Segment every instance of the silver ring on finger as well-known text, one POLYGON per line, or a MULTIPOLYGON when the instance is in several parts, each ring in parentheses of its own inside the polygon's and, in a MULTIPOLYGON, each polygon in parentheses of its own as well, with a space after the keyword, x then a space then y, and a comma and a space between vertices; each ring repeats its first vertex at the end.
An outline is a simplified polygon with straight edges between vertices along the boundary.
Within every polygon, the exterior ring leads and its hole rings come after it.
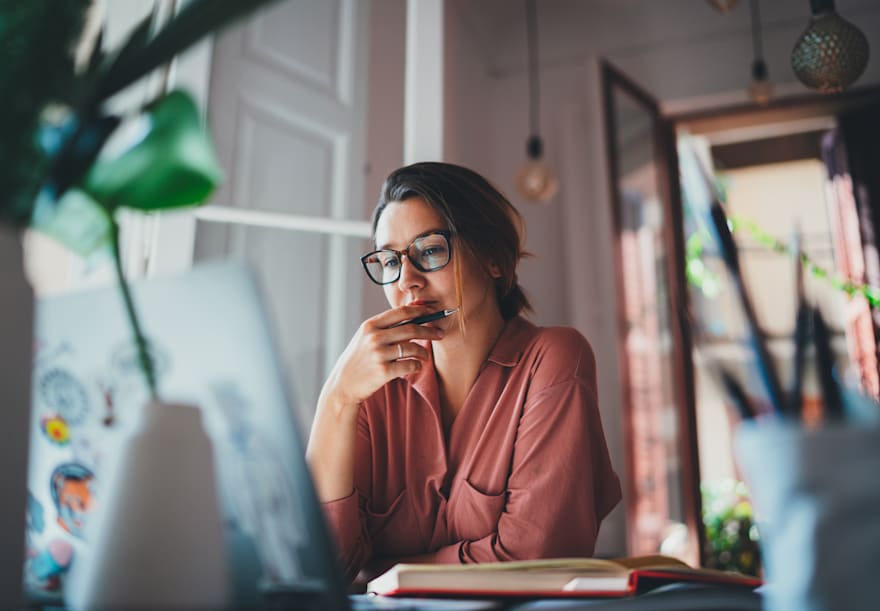
POLYGON ((400 359, 404 358, 402 343, 398 343, 397 345, 399 357, 400 359))

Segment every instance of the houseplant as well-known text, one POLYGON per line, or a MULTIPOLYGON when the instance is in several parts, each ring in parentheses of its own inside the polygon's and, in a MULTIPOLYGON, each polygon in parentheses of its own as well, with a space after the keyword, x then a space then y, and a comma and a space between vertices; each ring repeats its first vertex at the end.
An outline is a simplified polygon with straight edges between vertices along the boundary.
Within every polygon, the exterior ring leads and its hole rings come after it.
POLYGON ((115 259, 119 286, 127 308, 146 383, 155 397, 157 391, 152 366, 119 260, 117 210, 127 208, 150 212, 204 203, 220 179, 206 133, 197 125, 193 101, 182 92, 165 93, 136 114, 147 119, 138 137, 120 143, 115 152, 101 151, 123 122, 124 118, 107 110, 107 101, 205 36, 272 0, 192 0, 156 33, 151 15, 134 28, 122 47, 109 52, 102 49, 100 35, 85 68, 75 71, 72 53, 92 0, 72 0, 62 3, 40 0, 25 3, 3 0, 0 4, 0 38, 5 60, 0 72, 0 90, 11 93, 0 101, 0 223, 19 229, 33 225, 48 232, 82 255, 99 248, 110 248, 115 259))
POLYGON ((201 38, 272 0, 191 0, 158 31, 152 16, 142 21, 119 48, 106 52, 99 36, 87 62, 79 68, 74 65, 73 50, 80 37, 91 0, 0 0, 0 46, 4 59, 0 69, 0 182, 0 279, 4 293, 4 362, 1 393, 12 413, 5 420, 7 434, 15 443, 3 443, 0 456, 10 475, 0 522, 0 607, 20 607, 23 515, 26 503, 25 475, 28 450, 32 299, 23 275, 19 232, 30 225, 49 234, 82 255, 108 248, 114 259, 120 291, 136 345, 141 372, 154 400, 159 394, 152 360, 120 262, 118 212, 122 207, 149 212, 203 203, 220 180, 210 143, 192 100, 183 92, 163 93, 127 118, 112 112, 106 102, 201 38))

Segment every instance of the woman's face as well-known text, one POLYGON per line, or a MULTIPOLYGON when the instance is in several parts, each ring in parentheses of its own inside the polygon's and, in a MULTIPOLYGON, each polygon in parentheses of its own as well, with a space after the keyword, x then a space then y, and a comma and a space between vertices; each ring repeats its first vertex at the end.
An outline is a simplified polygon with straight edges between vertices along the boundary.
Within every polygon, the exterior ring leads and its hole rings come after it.
MULTIPOLYGON (((415 304, 429 305, 436 310, 458 308, 458 299, 455 286, 455 259, 460 258, 462 277, 462 307, 468 321, 478 321, 483 315, 490 314, 498 315, 498 306, 492 279, 473 258, 456 251, 453 246, 452 257, 448 265, 436 271, 422 272, 415 268, 406 256, 401 261, 401 276, 398 281, 384 286, 386 298, 392 307, 415 304)), ((439 213, 421 198, 416 197, 399 202, 391 202, 386 206, 377 223, 375 237, 378 250, 386 248, 403 251, 418 237, 430 232, 448 229, 439 213)), ((434 324, 450 331, 458 327, 454 316, 440 321, 434 324)))

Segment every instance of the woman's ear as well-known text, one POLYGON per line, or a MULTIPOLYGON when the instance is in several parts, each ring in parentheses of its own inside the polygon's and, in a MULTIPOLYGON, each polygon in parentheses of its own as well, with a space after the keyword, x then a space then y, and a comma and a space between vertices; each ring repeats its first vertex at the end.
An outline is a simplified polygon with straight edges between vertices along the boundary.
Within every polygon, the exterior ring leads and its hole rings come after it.
POLYGON ((489 265, 489 269, 488 267, 490 277, 494 279, 498 279, 502 277, 501 271, 497 265, 493 263, 489 265))

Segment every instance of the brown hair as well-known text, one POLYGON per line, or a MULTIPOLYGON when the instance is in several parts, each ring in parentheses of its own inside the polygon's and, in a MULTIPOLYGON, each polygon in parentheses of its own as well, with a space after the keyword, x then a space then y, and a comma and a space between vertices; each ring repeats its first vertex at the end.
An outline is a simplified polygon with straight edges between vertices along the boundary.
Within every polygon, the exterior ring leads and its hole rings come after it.
MULTIPOLYGON (((522 217, 510 202, 482 176, 467 168, 453 164, 437 162, 422 162, 396 169, 385 179, 373 216, 372 226, 374 238, 378 222, 386 206, 392 202, 401 202, 414 197, 421 197, 441 215, 451 233, 451 246, 453 251, 473 256, 488 275, 491 265, 496 266, 501 276, 494 281, 501 316, 506 320, 533 308, 517 280, 516 268, 521 257, 531 255, 523 250, 522 217)), ((461 297, 461 277, 460 258, 453 257, 459 301, 461 297)))

